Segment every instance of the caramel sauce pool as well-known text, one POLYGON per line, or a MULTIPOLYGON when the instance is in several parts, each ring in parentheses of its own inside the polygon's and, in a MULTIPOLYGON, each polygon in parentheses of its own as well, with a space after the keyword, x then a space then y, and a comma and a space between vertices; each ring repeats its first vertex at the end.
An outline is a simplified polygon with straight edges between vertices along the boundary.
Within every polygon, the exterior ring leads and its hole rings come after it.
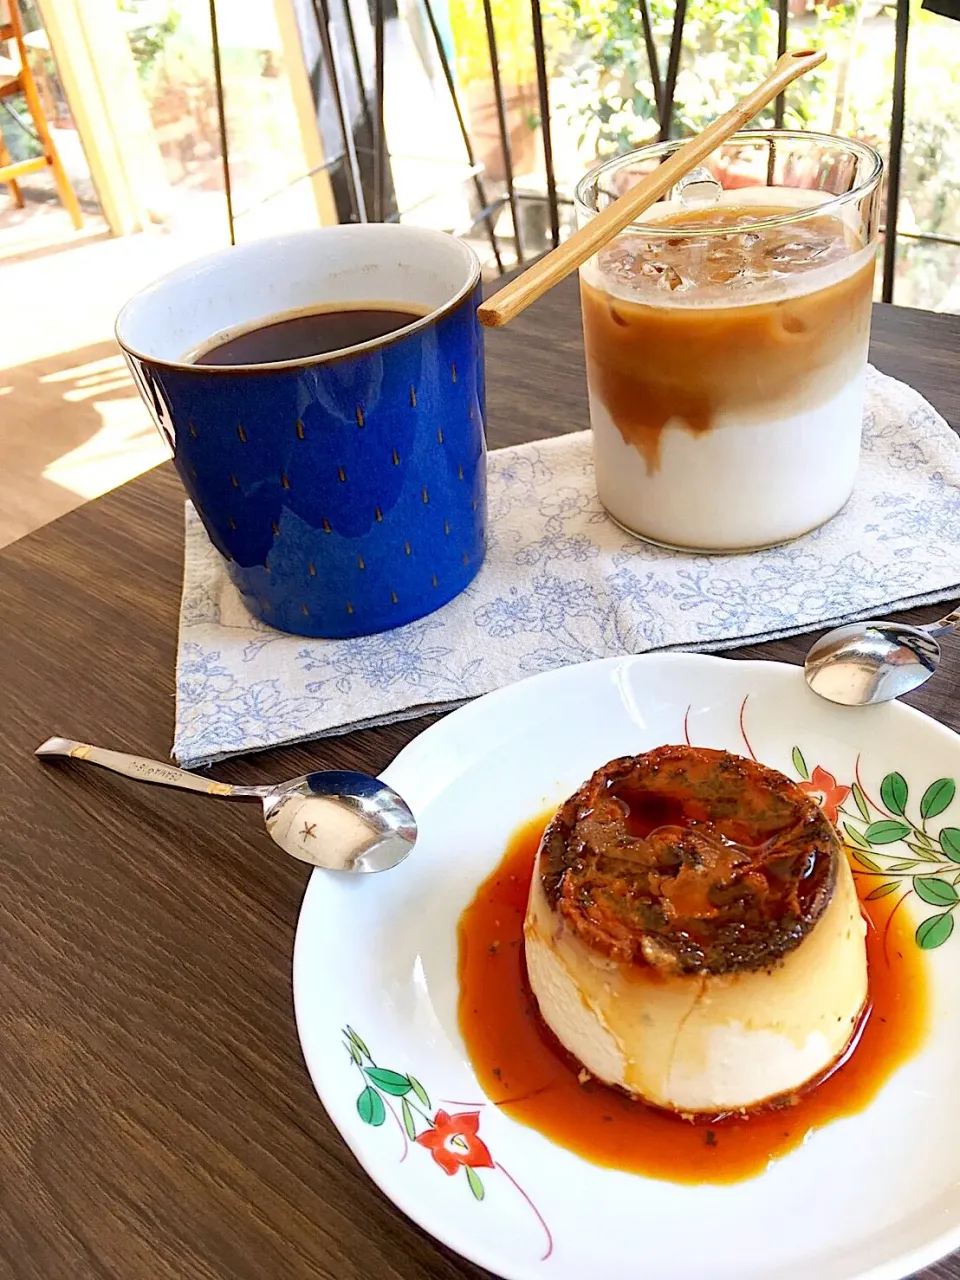
POLYGON ((799 1146, 810 1131, 865 1108, 896 1069, 918 1050, 928 1026, 929 996, 926 962, 914 939, 914 928, 905 912, 893 913, 889 897, 871 902, 862 901, 872 882, 857 877, 867 928, 869 1003, 854 1047, 839 1066, 790 1105, 712 1120, 688 1121, 646 1105, 596 1081, 579 1083, 578 1068, 541 1021, 527 981, 523 950, 523 925, 534 860, 549 814, 518 829, 497 869, 483 882, 459 921, 459 1023, 476 1075, 486 1095, 507 1114, 593 1163, 680 1183, 733 1183, 761 1173, 772 1160, 799 1146))

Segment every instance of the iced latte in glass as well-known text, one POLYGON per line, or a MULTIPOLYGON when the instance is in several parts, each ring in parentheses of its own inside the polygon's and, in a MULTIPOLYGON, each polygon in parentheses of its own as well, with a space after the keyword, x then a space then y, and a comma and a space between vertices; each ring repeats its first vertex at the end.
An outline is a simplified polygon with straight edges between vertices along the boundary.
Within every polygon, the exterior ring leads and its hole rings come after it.
MULTIPOLYGON (((779 132, 739 134, 581 269, 582 309, 597 486, 603 506, 625 529, 659 544, 691 550, 732 551, 776 544, 812 530, 837 513, 851 495, 857 470, 879 213, 880 157, 868 146, 819 134, 779 132)), ((671 142, 621 156, 594 169, 577 187, 578 217, 587 220, 680 145, 671 142)))

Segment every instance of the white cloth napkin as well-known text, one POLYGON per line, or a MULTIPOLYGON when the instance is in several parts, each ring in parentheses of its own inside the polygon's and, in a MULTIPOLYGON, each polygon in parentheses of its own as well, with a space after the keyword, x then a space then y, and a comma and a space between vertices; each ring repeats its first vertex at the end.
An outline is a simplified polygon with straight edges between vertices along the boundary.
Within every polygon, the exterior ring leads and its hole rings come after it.
POLYGON ((701 556, 669 552, 632 539, 605 516, 595 492, 588 432, 492 452, 489 458, 489 549, 485 565, 471 587, 437 613, 391 632, 349 640, 320 641, 284 635, 250 618, 191 505, 187 505, 185 575, 180 623, 174 756, 185 766, 203 765, 227 756, 412 716, 439 707, 454 705, 536 672, 595 658, 669 648, 716 650, 955 596, 960 578, 960 440, 928 403, 912 389, 871 369, 868 374, 862 464, 855 493, 844 510, 824 527, 786 546, 737 556, 701 556))

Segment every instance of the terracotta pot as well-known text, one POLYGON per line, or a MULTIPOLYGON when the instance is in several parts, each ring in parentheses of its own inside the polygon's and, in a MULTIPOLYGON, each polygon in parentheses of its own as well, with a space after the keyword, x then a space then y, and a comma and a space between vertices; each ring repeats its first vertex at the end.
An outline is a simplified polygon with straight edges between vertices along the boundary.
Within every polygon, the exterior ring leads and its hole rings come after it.
MULTIPOLYGON (((784 176, 785 186, 821 190, 827 193, 840 194, 850 190, 853 182, 855 165, 850 156, 838 156, 826 165, 796 161, 788 163, 784 176)), ((709 166, 727 190, 766 184, 765 167, 760 159, 754 159, 753 163, 733 157, 725 163, 711 161, 709 166)))
MULTIPOLYGON (((506 177, 503 159, 495 96, 492 81, 478 80, 467 85, 465 95, 469 129, 477 161, 485 165, 485 176, 494 181, 503 181, 506 177)), ((514 174, 528 173, 534 169, 539 130, 531 126, 530 120, 538 114, 538 102, 535 85, 503 85, 505 113, 514 174)))

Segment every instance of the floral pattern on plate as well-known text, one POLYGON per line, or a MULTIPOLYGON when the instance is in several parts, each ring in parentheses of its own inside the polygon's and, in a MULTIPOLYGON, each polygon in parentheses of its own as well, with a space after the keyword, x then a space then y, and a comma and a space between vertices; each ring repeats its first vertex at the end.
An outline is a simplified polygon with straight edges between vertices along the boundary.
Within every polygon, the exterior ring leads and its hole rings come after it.
POLYGON ((841 832, 856 875, 879 881, 866 895, 869 900, 900 893, 894 910, 898 910, 911 895, 940 911, 927 915, 916 928, 915 938, 918 946, 929 951, 945 943, 954 930, 954 911, 960 902, 960 827, 945 825, 932 835, 928 824, 951 806, 956 796, 956 782, 947 776, 935 780, 924 788, 918 804, 919 824, 907 813, 910 791, 906 778, 896 770, 882 777, 879 803, 867 794, 859 778, 859 764, 849 786, 840 786, 829 772, 817 765, 810 774, 799 746, 794 748, 793 763, 802 780, 799 786, 815 797, 841 832))
POLYGON ((655 654, 567 667, 523 680, 444 717, 409 744, 383 775, 414 806, 421 832, 416 855, 387 876, 356 879, 313 874, 302 905, 294 959, 294 998, 303 1053, 325 1109, 366 1171, 398 1208, 448 1247, 507 1280, 580 1280, 589 1274, 632 1280, 639 1264, 650 1280, 892 1280, 912 1274, 960 1245, 960 1106, 954 1089, 960 1045, 960 978, 952 938, 955 839, 960 820, 952 780, 960 779, 960 738, 899 703, 852 711, 814 697, 797 667, 684 654, 655 654), (825 1125, 760 1175, 729 1185, 682 1185, 590 1164, 485 1101, 463 1046, 458 1023, 457 922, 518 826, 569 795, 602 761, 684 738, 694 743, 752 755, 793 778, 837 820, 863 891, 884 889, 879 908, 896 907, 928 975, 931 1016, 926 1038, 865 1108, 825 1125), (533 1205, 550 1221, 550 1241, 533 1205))
MULTIPOLYGON (((878 804, 865 790, 860 775, 860 755, 853 764, 853 777, 848 784, 839 783, 834 775, 818 764, 810 771, 801 747, 794 745, 790 760, 799 778, 798 787, 818 802, 842 838, 855 876, 879 879, 866 896, 869 901, 900 893, 887 923, 912 894, 925 905, 941 908, 921 921, 914 934, 918 946, 929 951, 946 943, 954 929, 954 911, 960 903, 960 827, 945 825, 932 834, 927 824, 947 811, 956 799, 957 787, 953 777, 941 777, 927 784, 918 803, 919 825, 907 813, 910 791, 907 780, 898 770, 887 773, 880 783, 878 804)), ((745 728, 749 695, 742 702, 739 715, 739 733, 748 756, 757 760, 745 728)), ((690 745, 688 708, 684 721, 684 739, 690 745)))
POLYGON ((346 1026, 342 1031, 344 1046, 361 1075, 363 1086, 356 1103, 357 1112, 365 1124, 378 1128, 384 1124, 388 1113, 394 1117, 405 1136, 401 1163, 410 1151, 406 1138, 430 1153, 436 1165, 448 1176, 455 1176, 462 1170, 474 1199, 481 1202, 485 1196, 484 1183, 476 1170, 496 1170, 508 1180, 534 1213, 545 1233, 546 1247, 541 1260, 548 1259, 553 1249, 552 1235, 545 1220, 528 1195, 500 1163, 494 1160, 485 1142, 479 1137, 480 1109, 487 1104, 446 1103, 452 1107, 466 1106, 471 1109, 452 1113, 440 1106, 433 1114, 429 1095, 415 1076, 377 1066, 364 1042, 352 1027, 346 1026), (397 1102, 400 1108, 400 1118, 394 1108, 397 1102))

